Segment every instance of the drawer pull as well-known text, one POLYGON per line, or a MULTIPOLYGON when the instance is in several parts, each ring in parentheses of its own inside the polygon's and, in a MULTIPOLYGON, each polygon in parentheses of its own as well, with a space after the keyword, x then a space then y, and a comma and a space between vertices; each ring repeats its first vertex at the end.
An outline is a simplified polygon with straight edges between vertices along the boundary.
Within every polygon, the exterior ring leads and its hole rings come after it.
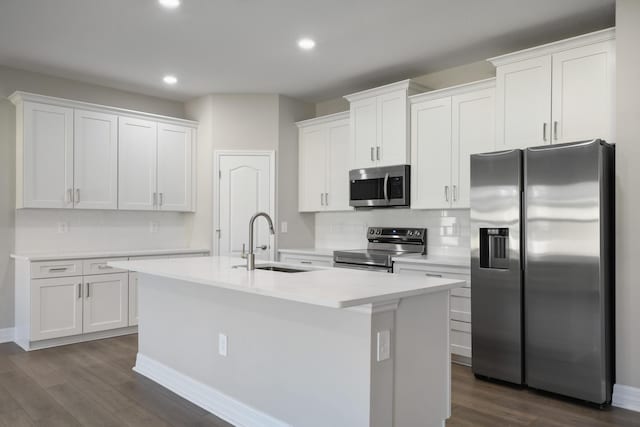
POLYGON ((98 267, 98 269, 104 270, 105 269, 110 269, 114 268, 105 264, 99 264, 98 267))
POLYGON ((300 261, 301 264, 312 264, 312 262, 310 261, 300 261))
POLYGON ((68 270, 68 267, 61 267, 57 268, 49 268, 49 272, 63 272, 68 270))
POLYGON ((443 278, 442 274, 428 273, 424 274, 429 277, 443 278))

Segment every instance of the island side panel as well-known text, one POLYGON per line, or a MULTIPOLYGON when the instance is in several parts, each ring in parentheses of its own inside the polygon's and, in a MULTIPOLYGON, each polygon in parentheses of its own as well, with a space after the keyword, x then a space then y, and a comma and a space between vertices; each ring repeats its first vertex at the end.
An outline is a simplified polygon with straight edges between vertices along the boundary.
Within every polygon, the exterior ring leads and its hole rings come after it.
MULTIPOLYGON (((316 427, 334 426, 357 427, 370 425, 371 357, 371 314, 350 310, 333 309, 249 294, 144 274, 139 275, 139 364, 141 360, 150 360, 168 367, 254 409, 290 425, 316 427), (225 358, 218 353, 218 334, 225 334, 228 338, 228 354, 225 358)), ((222 407, 228 420, 233 421, 233 411, 222 407)))
POLYGON ((396 337, 395 341, 394 410, 394 427, 405 427, 422 426, 429 427, 442 426, 451 413, 451 374, 449 342, 449 290, 400 300, 395 319, 396 337))

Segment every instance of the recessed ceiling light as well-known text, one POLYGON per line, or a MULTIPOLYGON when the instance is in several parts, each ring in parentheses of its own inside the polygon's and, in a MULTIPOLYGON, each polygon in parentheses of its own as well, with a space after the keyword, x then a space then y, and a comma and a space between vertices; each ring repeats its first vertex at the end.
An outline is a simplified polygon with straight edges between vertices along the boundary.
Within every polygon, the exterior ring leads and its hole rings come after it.
POLYGON ((179 7, 181 3, 181 0, 158 0, 159 4, 166 8, 171 9, 173 9, 179 7))
POLYGON ((165 83, 169 85, 173 85, 176 84, 178 80, 175 76, 171 75, 167 75, 163 77, 164 84, 165 83))
POLYGON ((309 38, 303 38, 299 40, 298 41, 298 45, 301 49, 306 50, 310 50, 314 48, 315 46, 315 41, 309 38))

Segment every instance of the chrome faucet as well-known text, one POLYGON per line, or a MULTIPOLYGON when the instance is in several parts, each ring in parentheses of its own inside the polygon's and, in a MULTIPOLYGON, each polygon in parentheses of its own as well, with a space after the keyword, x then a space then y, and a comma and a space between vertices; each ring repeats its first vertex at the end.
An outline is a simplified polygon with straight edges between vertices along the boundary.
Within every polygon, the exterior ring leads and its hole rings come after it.
POLYGON ((249 251, 247 254, 247 270, 251 271, 255 269, 255 265, 254 242, 254 223, 257 218, 261 216, 267 220, 271 234, 275 236, 275 232, 272 220, 268 214, 264 212, 258 212, 252 216, 249 222, 249 251))

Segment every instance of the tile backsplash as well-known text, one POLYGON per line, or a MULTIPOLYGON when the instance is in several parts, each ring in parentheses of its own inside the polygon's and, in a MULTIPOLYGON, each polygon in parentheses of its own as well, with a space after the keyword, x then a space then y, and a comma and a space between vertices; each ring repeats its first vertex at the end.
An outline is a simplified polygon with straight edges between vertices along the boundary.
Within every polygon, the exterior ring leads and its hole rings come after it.
POLYGON ((427 228, 427 253, 434 255, 469 256, 470 252, 470 232, 469 209, 443 210, 380 209, 347 212, 325 212, 317 213, 315 219, 315 246, 319 248, 340 249, 354 249, 367 247, 366 230, 368 226, 397 227, 414 227, 427 228))

